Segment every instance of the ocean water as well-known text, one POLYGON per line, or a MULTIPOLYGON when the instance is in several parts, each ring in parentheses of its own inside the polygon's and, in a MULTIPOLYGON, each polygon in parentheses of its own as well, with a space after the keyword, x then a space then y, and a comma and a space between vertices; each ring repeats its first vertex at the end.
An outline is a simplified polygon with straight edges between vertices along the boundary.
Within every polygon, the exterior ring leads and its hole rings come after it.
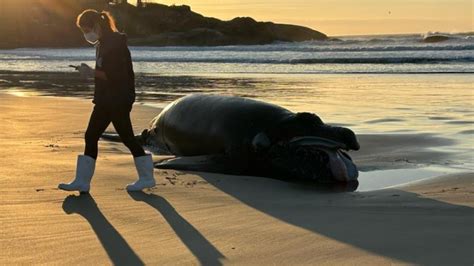
MULTIPOLYGON (((422 35, 342 37, 337 41, 313 41, 297 43, 280 43, 267 45, 249 46, 193 47, 131 47, 135 70, 141 73, 182 74, 237 73, 285 73, 300 74, 323 73, 328 74, 343 73, 474 73, 474 36, 465 34, 453 34, 448 41, 436 43, 422 43, 422 35)), ((24 48, 9 50, 0 50, 0 70, 37 71, 73 71, 67 66, 71 64, 77 65, 84 61, 93 64, 95 54, 93 48, 69 49, 35 49, 24 48)))
MULTIPOLYGON (((448 173, 447 169, 474 170, 474 74, 474 37, 465 34, 452 35, 450 40, 438 43, 423 43, 421 35, 342 37, 340 41, 319 42, 285 43, 257 46, 196 47, 130 47, 137 76, 137 103, 161 107, 182 96, 192 93, 215 93, 253 98, 281 105, 295 112, 315 112, 327 123, 349 127, 359 134, 384 134, 427 135, 447 140, 433 146, 427 150, 452 154, 452 158, 433 168, 406 173, 419 179, 441 173, 448 173)), ((67 66, 84 62, 93 64, 94 48, 66 49, 23 49, 0 50, 0 88, 19 95, 33 94, 91 98, 93 84, 80 80, 71 81, 75 71, 67 66)), ((368 190, 410 181, 413 179, 396 180, 387 174, 382 182, 371 182, 379 172, 361 173, 361 190, 368 190)), ((400 171, 392 175, 404 175, 400 171)))

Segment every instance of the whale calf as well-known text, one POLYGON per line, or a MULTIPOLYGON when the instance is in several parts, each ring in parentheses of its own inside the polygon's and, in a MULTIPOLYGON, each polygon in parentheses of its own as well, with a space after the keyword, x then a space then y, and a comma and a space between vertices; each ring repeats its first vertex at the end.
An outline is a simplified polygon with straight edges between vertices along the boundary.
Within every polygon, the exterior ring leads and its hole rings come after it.
MULTIPOLYGON (((169 154, 177 157, 155 163, 155 168, 263 176, 288 179, 309 180, 323 183, 357 181, 358 171, 350 156, 345 151, 358 150, 360 147, 354 132, 348 128, 332 126, 324 123, 320 117, 312 113, 295 113, 280 106, 252 99, 231 96, 192 94, 176 100, 167 106, 163 110, 137 138, 145 146, 162 154, 169 154)), ((111 135, 103 134, 104 139, 114 139, 111 135)))

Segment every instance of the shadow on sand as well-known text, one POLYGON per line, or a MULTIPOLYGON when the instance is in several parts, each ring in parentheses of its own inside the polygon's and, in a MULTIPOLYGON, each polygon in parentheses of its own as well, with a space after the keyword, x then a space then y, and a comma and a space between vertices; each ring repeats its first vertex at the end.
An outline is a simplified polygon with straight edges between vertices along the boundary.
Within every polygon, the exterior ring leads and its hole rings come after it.
MULTIPOLYGON (((84 217, 90 224, 114 265, 145 265, 142 261, 131 248, 126 241, 112 225, 101 212, 93 198, 90 194, 82 194, 79 196, 71 195, 65 198, 62 206, 65 213, 70 214, 75 213, 84 217)), ((203 235, 181 216, 175 210, 168 201, 161 197, 153 194, 148 194, 141 192, 129 192, 130 196, 136 201, 141 201, 147 203, 161 213, 170 225, 177 235, 199 261, 203 265, 223 265, 219 260, 225 258, 203 235)))
POLYGON ((65 198, 62 206, 65 213, 70 214, 75 213, 84 217, 90 224, 108 255, 114 265, 145 265, 142 261, 132 249, 125 240, 100 211, 96 203, 90 194, 82 194, 79 196, 71 195, 65 198))
POLYGON ((251 207, 287 223, 306 229, 378 255, 410 263, 422 265, 471 265, 474 260, 473 250, 474 244, 474 211, 471 207, 460 206, 421 197, 417 194, 394 189, 376 192, 344 193, 323 192, 317 188, 295 183, 290 183, 264 178, 252 178, 236 176, 226 176, 204 173, 192 173, 198 175, 217 188, 251 207))
POLYGON ((161 213, 166 220, 170 225, 176 234, 187 247, 199 261, 203 265, 223 265, 219 260, 225 258, 202 234, 181 216, 179 214, 166 199, 154 194, 147 194, 143 192, 129 192, 129 195, 136 201, 141 201, 147 203, 161 213))
MULTIPOLYGON (((474 208, 452 204, 422 197, 417 194, 394 189, 374 192, 352 193, 336 193, 298 183, 291 183, 265 178, 252 178, 240 176, 224 176, 220 174, 195 173, 215 187, 253 208, 289 224, 297 226, 378 255, 412 264, 425 265, 471 265, 474 260, 472 249, 474 245, 474 208)), ((63 209, 67 214, 76 213, 84 217, 91 225, 113 263, 117 265, 144 265, 141 260, 122 237, 107 220, 98 208, 93 198, 88 194, 79 196, 69 196, 64 200, 63 209)), ((221 265, 220 259, 225 258, 200 232, 175 211, 169 202, 157 195, 140 192, 129 193, 134 200, 145 202, 161 213, 182 241, 199 261, 203 265, 221 265)))

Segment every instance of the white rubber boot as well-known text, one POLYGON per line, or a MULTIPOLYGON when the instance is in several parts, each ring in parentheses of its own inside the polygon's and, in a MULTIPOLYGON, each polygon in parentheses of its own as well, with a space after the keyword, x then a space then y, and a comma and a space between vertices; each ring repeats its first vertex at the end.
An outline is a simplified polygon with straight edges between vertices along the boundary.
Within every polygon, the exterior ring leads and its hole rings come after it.
POLYGON ((145 188, 149 188, 154 187, 156 183, 154 177, 154 167, 152 157, 152 155, 148 154, 147 155, 134 158, 135 164, 139 177, 137 181, 126 186, 127 191, 140 191, 145 188))
POLYGON ((72 182, 68 184, 62 183, 58 185, 58 188, 63 190, 70 191, 89 192, 90 188, 90 184, 92 177, 94 173, 96 161, 95 159, 89 156, 83 155, 79 155, 77 160, 76 173, 76 177, 72 182))

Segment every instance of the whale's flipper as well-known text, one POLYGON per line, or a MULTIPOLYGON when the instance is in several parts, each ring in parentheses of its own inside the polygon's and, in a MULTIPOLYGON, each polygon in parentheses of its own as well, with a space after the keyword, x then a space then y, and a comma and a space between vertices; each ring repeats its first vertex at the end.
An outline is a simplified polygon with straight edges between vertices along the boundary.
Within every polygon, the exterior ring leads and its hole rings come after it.
POLYGON ((166 160, 161 162, 155 163, 155 168, 162 169, 170 169, 188 171, 193 171, 208 172, 230 174, 242 174, 243 170, 238 162, 231 160, 229 156, 218 154, 220 155, 210 155, 194 156, 178 157, 171 159, 166 160))

